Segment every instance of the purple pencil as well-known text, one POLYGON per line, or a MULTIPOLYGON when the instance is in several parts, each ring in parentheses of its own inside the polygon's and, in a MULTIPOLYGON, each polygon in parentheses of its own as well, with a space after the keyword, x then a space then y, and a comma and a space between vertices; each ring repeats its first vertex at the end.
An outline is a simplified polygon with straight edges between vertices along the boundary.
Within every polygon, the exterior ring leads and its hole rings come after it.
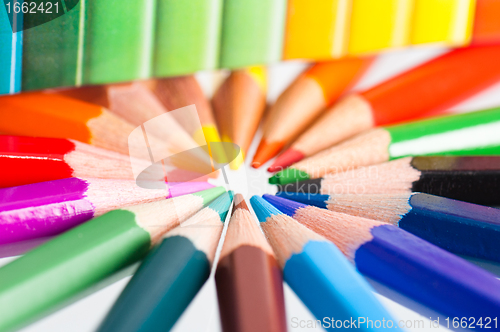
POLYGON ((189 194, 215 187, 207 182, 192 182, 169 184, 167 189, 145 189, 137 186, 135 182, 129 180, 68 178, 14 187, 0 189, 0 245, 56 235, 92 218, 103 214, 111 210, 125 206, 141 204, 189 194))

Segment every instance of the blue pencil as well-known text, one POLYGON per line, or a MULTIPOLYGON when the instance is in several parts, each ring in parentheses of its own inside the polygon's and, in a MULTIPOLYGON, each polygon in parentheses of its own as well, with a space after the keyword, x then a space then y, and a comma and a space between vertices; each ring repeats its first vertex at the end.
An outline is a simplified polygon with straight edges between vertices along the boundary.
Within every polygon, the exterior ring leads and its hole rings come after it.
POLYGON ((444 250, 437 247, 395 226, 372 220, 326 210, 296 202, 272 195, 264 195, 264 198, 278 209, 314 231, 324 236, 338 246, 343 253, 354 262, 358 270, 367 276, 384 284, 429 307, 450 317, 464 317, 476 320, 494 319, 500 312, 500 282, 493 275, 444 250))
POLYGON ((454 253, 484 259, 500 262, 500 209, 493 208, 422 193, 400 194, 348 195, 330 195, 278 192, 277 196, 338 212, 354 215, 390 223, 440 247, 454 253))
POLYGON ((148 255, 115 304, 101 325, 99 331, 113 332, 160 331, 169 331, 203 285, 208 278, 227 212, 232 201, 232 191, 222 195, 178 227, 166 234, 161 243, 148 255))
MULTIPOLYGON (((375 297, 370 286, 341 253, 335 245, 295 221, 278 210, 258 196, 253 196, 250 201, 254 210, 283 270, 285 280, 311 311, 317 319, 322 321, 324 327, 332 330, 339 327, 332 326, 331 316, 340 321, 350 321, 355 320, 359 317, 367 317, 373 321, 377 320, 386 322, 392 318, 375 297)), ((355 327, 365 331, 373 331, 378 330, 372 326, 362 324, 355 327)))
POLYGON ((10 1, 9 6, 5 5, 0 6, 0 95, 3 94, 19 92, 21 87, 22 52, 22 47, 23 33, 22 29, 23 23, 23 18, 22 11, 19 13, 14 13, 14 3, 22 4, 21 0, 10 1), (7 8, 11 9, 10 20, 7 12, 7 8))

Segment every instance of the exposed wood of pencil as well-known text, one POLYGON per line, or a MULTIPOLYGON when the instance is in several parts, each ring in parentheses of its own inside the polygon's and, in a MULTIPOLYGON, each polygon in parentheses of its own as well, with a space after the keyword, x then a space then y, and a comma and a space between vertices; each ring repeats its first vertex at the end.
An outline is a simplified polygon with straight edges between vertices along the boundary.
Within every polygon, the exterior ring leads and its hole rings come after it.
POLYGON ((244 69, 234 71, 221 86, 214 96, 212 101, 214 110, 222 137, 228 137, 231 141, 239 146, 246 153, 250 145, 266 106, 266 97, 265 93, 248 71, 244 69))
POLYGON ((361 132, 374 127, 375 125, 370 104, 361 96, 356 94, 352 94, 344 98, 325 112, 311 127, 292 144, 291 149, 297 150, 301 152, 306 156, 312 155, 336 144, 361 132))
POLYGON ((388 147, 391 141, 390 133, 382 129, 375 129, 365 133, 361 134, 336 146, 330 148, 303 160, 291 166, 291 167, 305 172, 309 174, 311 178, 317 178, 329 173, 336 173, 341 172, 353 167, 367 166, 385 162, 389 159, 388 147))
POLYGON ((230 332, 243 331, 247 332, 258 331, 286 331, 286 324, 281 272, 272 250, 258 226, 256 221, 250 213, 242 195, 235 195, 235 204, 215 276, 216 280, 222 326, 224 331, 230 332))

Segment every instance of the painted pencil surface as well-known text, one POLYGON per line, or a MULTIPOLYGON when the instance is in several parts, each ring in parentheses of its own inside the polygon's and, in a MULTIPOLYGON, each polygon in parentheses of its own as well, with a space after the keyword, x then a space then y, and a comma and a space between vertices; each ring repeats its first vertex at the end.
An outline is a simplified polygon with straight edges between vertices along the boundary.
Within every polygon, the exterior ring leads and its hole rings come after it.
POLYGON ((7 331, 26 324, 54 309, 97 282, 145 256, 151 246, 159 241, 162 235, 192 215, 226 190, 222 189, 218 191, 209 191, 130 207, 112 211, 79 226, 36 248, 20 258, 0 268, 0 308, 3 313, 0 318, 0 331, 7 331))
POLYGON ((443 1, 429 0, 420 0, 415 2, 413 10, 413 19, 410 39, 412 44, 435 43, 439 43, 450 46, 459 46, 467 44, 470 40, 471 36, 472 25, 474 20, 474 10, 476 1, 470 0, 459 1, 447 0, 443 1))
POLYGON ((349 33, 349 21, 350 1, 340 0, 326 0, 316 1, 313 7, 308 0, 289 0, 287 6, 287 13, 285 31, 285 36, 283 54, 283 59, 306 59, 320 61, 341 56, 345 53, 345 46, 349 33))
POLYGON ((154 3, 148 0, 139 0, 124 6, 121 1, 98 0, 86 1, 85 26, 85 37, 83 73, 83 84, 97 84, 126 81, 149 78, 150 76, 153 46, 154 12, 155 12, 154 3))
POLYGON ((223 2, 219 0, 192 0, 187 2, 183 1, 160 0, 156 2, 156 24, 154 40, 153 77, 164 77, 190 74, 200 70, 216 69, 218 62, 220 43, 221 16, 223 2))
MULTIPOLYGON (((283 270, 285 280, 311 311, 318 320, 333 316, 338 320, 350 320, 354 317, 374 317, 381 320, 390 321, 391 317, 375 297, 372 289, 363 278, 342 254, 336 246, 283 213, 258 196, 253 196, 250 201, 254 210, 283 270)), ((366 326, 359 326, 364 331, 371 331, 375 329, 366 326)))
POLYGON ((228 210, 232 201, 232 191, 220 196, 203 209, 164 236, 159 245, 151 251, 124 290, 97 331, 169 331, 203 285, 208 278, 228 210))
POLYGON ((39 93, 26 93, 13 96, 5 96, 0 98, 0 130, 5 134, 64 138, 68 138, 125 154, 129 153, 128 135, 135 129, 131 124, 116 116, 100 106, 83 102, 60 95, 39 93))
POLYGON ((361 273, 398 291, 429 307, 450 317, 474 317, 476 321, 480 318, 495 317, 500 309, 500 282, 494 276, 478 267, 403 230, 391 225, 372 220, 326 210, 270 195, 264 195, 264 198, 285 214, 289 215, 310 229, 324 236, 336 244, 339 248, 356 266, 361 273))
POLYGON ((495 156, 458 157, 450 156, 430 156, 428 157, 407 157, 380 164, 325 176, 321 178, 286 184, 279 186, 279 191, 332 195, 343 194, 409 194, 413 192, 421 192, 478 204, 489 205, 500 205, 500 200, 497 194, 500 184, 500 158, 495 156))
POLYGON ((356 195, 327 195, 278 192, 276 196, 315 206, 333 211, 385 222, 392 224, 452 253, 500 262, 500 251, 498 240, 500 233, 500 210, 491 207, 487 207, 422 193, 400 194, 356 195))
POLYGON ((80 23, 85 20, 85 7, 86 1, 76 1, 64 0, 64 6, 62 1, 58 3, 61 11, 65 5, 67 12, 60 16, 55 13, 55 7, 51 14, 43 13, 42 18, 57 17, 52 20, 36 26, 40 19, 40 15, 26 15, 24 19, 24 27, 30 26, 32 27, 23 31, 22 80, 22 87, 23 91, 65 86, 74 86, 82 84, 82 75, 84 35, 83 27, 80 23))
POLYGON ((296 181, 322 177, 326 174, 341 172, 353 168, 378 164, 390 160, 409 156, 428 155, 483 156, 500 154, 500 137, 498 133, 500 126, 500 108, 492 109, 467 113, 442 116, 410 123, 375 129, 369 131, 303 160, 276 174, 270 179, 270 183, 276 183, 284 184, 296 181))
POLYGON ((282 148, 288 144, 307 128, 321 113, 324 109, 335 101, 356 82, 371 64, 373 58, 346 58, 348 59, 337 60, 315 64, 296 79, 279 97, 271 108, 264 124, 263 136, 253 160, 252 166, 258 167, 279 153, 282 148))
POLYGON ((278 171, 299 161, 304 158, 311 156, 365 130, 378 126, 384 126, 432 115, 445 110, 499 81, 500 77, 500 64, 497 60, 500 56, 500 45, 489 45, 455 50, 433 59, 383 82, 367 90, 347 96, 329 109, 304 133, 296 140, 274 165, 273 171, 278 171))
POLYGON ((22 56, 23 33, 22 29, 23 17, 22 12, 17 14, 12 12, 7 14, 7 6, 0 8, 0 94, 5 94, 19 92, 21 88, 22 56), (13 19, 11 23, 9 18, 13 19))
MULTIPOLYGON (((67 178, 63 179, 15 187, 0 189, 0 244, 10 243, 57 235, 90 219, 101 215, 112 210, 128 206, 147 203, 198 192, 214 187, 206 182, 169 184, 163 189, 146 189, 140 187, 132 180, 87 179, 67 178)), ((213 191, 218 191, 221 189, 216 187, 213 191)))
POLYGON ((500 14, 500 2, 497 0, 477 0, 476 3, 474 24, 471 43, 474 44, 499 43, 500 39, 500 21, 497 19, 500 14))
POLYGON ((231 332, 246 331, 286 331, 286 321, 281 272, 272 250, 260 230, 256 222, 250 213, 242 195, 237 193, 234 202, 234 206, 215 275, 221 321, 223 331, 231 332))
MULTIPOLYGON (((106 150, 70 139, 16 136, 0 136, 0 166, 9 176, 0 176, 0 187, 8 187, 72 177, 85 178, 105 178, 134 180, 131 165, 131 157, 106 150)), ((147 165, 142 160, 134 160, 140 165, 144 164, 144 169, 147 165)))
POLYGON ((281 60, 286 4, 286 0, 225 0, 223 6, 220 57, 220 67, 225 68, 233 69, 276 62, 281 60))
POLYGON ((237 144, 241 149, 241 155, 230 165, 234 169, 238 169, 243 162, 259 124, 266 106, 267 80, 267 71, 265 67, 256 66, 233 71, 227 79, 222 84, 214 95, 212 102, 214 112, 221 135, 222 141, 237 144))

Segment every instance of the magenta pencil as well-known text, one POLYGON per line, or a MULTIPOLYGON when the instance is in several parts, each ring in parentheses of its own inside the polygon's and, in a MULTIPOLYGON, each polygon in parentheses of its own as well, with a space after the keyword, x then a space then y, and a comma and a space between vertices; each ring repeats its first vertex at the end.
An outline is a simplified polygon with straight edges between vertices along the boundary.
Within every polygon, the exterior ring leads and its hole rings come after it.
POLYGON ((15 187, 0 189, 0 244, 11 243, 56 235, 92 218, 121 207, 146 203, 193 193, 215 187, 206 182, 192 182, 173 184, 169 184, 167 189, 145 189, 137 186, 134 181, 124 180, 67 178, 15 187))

